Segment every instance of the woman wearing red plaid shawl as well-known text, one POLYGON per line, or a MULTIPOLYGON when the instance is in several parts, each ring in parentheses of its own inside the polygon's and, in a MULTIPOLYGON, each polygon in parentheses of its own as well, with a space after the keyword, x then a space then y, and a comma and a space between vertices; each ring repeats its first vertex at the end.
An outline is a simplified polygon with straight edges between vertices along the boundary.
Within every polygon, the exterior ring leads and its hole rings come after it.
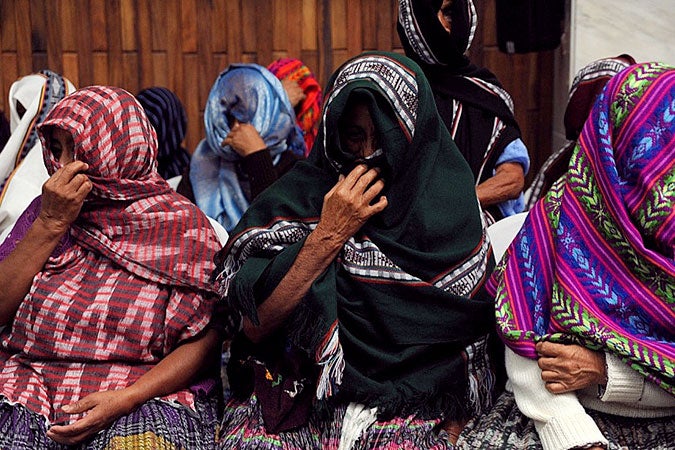
POLYGON ((212 448, 217 404, 213 379, 203 369, 217 348, 219 336, 210 323, 217 300, 208 282, 218 241, 205 215, 171 189, 157 172, 157 137, 142 108, 132 95, 121 89, 96 86, 75 92, 56 105, 38 129, 50 178, 43 187, 43 194, 30 205, 0 248, 0 323, 6 325, 0 334, 0 448, 61 448, 63 444, 94 448, 212 448))

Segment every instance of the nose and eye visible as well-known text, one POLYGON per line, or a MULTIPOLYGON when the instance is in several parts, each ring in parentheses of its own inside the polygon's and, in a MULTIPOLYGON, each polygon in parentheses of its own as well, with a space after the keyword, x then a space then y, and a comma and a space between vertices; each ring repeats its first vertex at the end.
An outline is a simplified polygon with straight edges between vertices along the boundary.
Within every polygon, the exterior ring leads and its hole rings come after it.
POLYGON ((63 165, 67 164, 75 160, 74 153, 74 142, 70 133, 64 130, 57 128, 51 129, 51 133, 47 143, 48 148, 52 153, 57 161, 58 161, 63 165))
POLYGON ((367 131, 357 127, 354 127, 345 131, 345 141, 350 152, 361 158, 366 158, 372 155, 378 147, 378 140, 374 130, 369 130, 367 131))
POLYGON ((365 103, 355 103, 344 112, 339 132, 340 134, 341 144, 344 150, 361 158, 367 158, 373 155, 379 147, 379 141, 374 124, 367 106, 365 103))

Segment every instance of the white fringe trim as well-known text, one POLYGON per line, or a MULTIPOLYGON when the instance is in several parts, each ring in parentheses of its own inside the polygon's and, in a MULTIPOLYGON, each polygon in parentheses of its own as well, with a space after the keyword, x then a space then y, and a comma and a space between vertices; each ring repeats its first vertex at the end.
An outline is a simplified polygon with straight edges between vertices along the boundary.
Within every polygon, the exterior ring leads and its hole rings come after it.
POLYGON ((487 353, 487 337, 486 337, 468 346, 465 350, 467 357, 467 367, 469 388, 468 391, 468 399, 471 406, 476 415, 480 415, 490 409, 492 405, 491 394, 496 383, 496 379, 490 367, 489 360, 487 353))
POLYGON ((338 325, 336 324, 333 328, 331 336, 324 347, 318 350, 318 363, 321 368, 321 372, 316 392, 317 399, 321 400, 329 397, 333 394, 336 387, 341 384, 345 365, 343 351, 338 339, 338 325))
POLYGON ((377 414, 377 408, 368 408, 361 404, 352 402, 347 407, 343 421, 338 450, 351 450, 356 442, 364 431, 370 427, 376 420, 377 414))

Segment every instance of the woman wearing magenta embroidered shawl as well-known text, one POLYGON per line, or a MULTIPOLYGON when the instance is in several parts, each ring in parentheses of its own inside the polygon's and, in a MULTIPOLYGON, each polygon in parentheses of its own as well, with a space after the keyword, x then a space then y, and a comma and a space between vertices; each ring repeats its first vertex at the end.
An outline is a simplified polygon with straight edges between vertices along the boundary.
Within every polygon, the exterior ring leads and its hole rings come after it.
MULTIPOLYGON (((675 257, 675 68, 656 63, 629 66, 612 78, 598 98, 580 136, 566 175, 556 182, 546 196, 535 205, 490 282, 496 290, 496 308, 499 331, 508 348, 506 354, 507 373, 519 410, 534 421, 534 428, 514 430, 486 419, 474 429, 502 429, 504 441, 492 441, 476 444, 504 448, 671 448, 675 439, 675 335, 675 257)), ((508 400, 502 399, 496 409, 504 417, 508 400)))
POLYGON ((300 163, 256 199, 237 226, 217 260, 222 295, 244 315, 244 333, 234 340, 229 374, 235 397, 227 406, 220 439, 221 448, 282 448, 389 448, 397 442, 407 448, 451 448, 450 436, 439 428, 443 418, 457 427, 490 406, 494 378, 488 354, 487 337, 494 328, 491 302, 482 294, 484 281, 494 265, 470 171, 439 118, 428 83, 418 66, 405 56, 385 53, 366 53, 346 62, 329 81, 320 131, 309 159, 300 163))

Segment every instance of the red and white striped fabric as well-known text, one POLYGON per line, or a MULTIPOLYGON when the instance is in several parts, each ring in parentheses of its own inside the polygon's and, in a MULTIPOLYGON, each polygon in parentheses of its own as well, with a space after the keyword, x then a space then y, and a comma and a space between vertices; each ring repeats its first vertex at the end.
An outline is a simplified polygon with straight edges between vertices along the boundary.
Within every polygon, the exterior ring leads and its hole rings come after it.
MULTIPOLYGON (((123 388, 132 384, 184 340, 195 336, 209 326, 216 301, 209 279, 214 267, 213 256, 220 246, 207 218, 192 204, 172 190, 156 171, 157 143, 155 133, 141 107, 132 95, 122 89, 96 86, 77 91, 58 104, 39 127, 47 169, 52 175, 60 166, 48 149, 49 129, 55 127, 69 131, 73 138, 75 159, 89 163, 88 175, 94 186, 70 232, 72 244, 52 255, 34 280, 30 291, 20 306, 11 327, 7 327, 0 336, 0 392, 10 403, 19 403, 55 422, 60 420, 60 407, 97 391, 123 388)), ((186 389, 167 398, 191 406, 193 397, 186 389)))

